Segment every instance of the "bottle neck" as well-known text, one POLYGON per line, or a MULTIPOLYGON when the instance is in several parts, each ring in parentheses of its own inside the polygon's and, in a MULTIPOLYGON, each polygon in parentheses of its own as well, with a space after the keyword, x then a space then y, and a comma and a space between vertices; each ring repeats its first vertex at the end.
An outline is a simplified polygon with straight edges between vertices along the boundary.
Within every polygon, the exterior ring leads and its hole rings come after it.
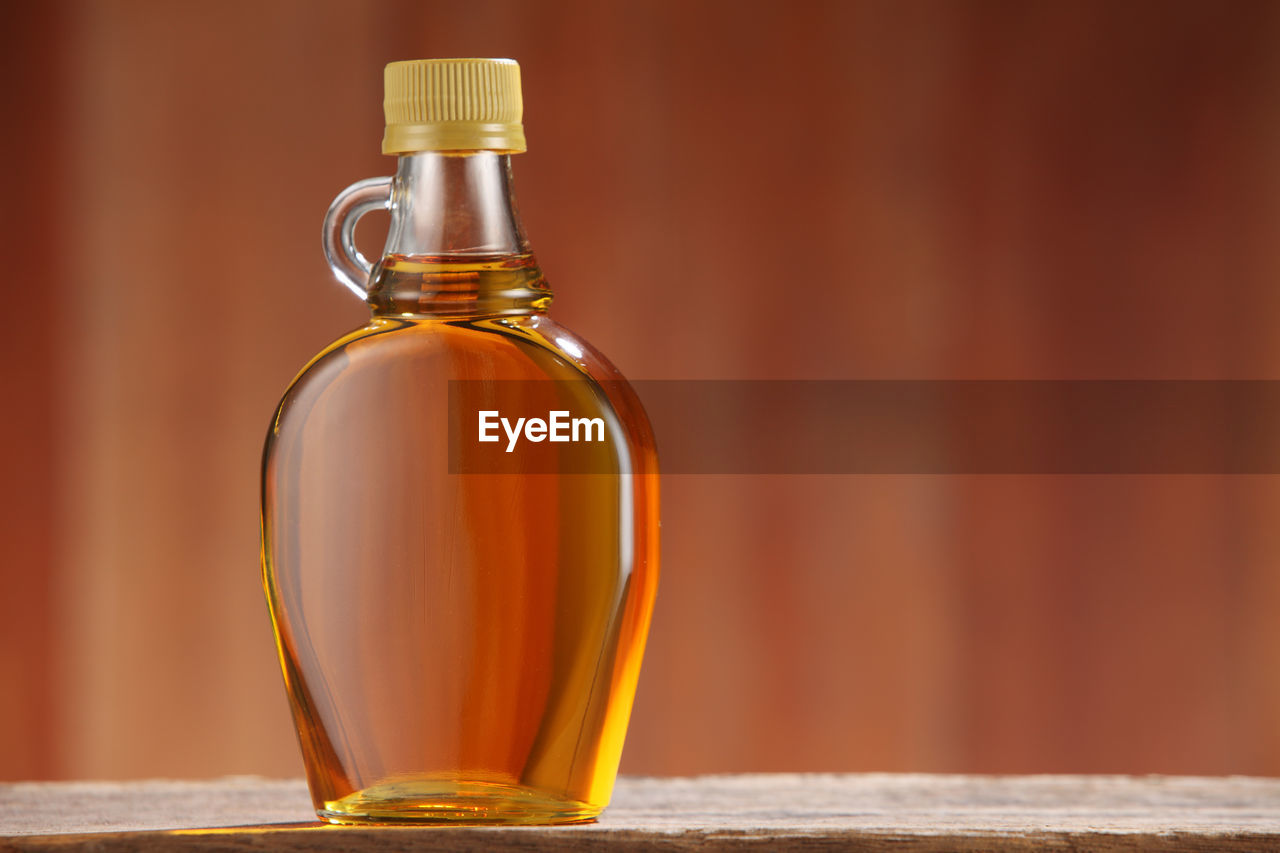
POLYGON ((376 314, 450 316, 530 314, 545 310, 551 295, 531 253, 515 206, 509 155, 490 151, 468 152, 423 152, 401 155, 392 188, 390 228, 383 256, 375 269, 368 299, 376 314))
POLYGON ((411 256, 494 255, 527 253, 529 248, 515 207, 509 155, 488 151, 472 152, 419 152, 400 156, 392 190, 390 228, 385 253, 411 256))

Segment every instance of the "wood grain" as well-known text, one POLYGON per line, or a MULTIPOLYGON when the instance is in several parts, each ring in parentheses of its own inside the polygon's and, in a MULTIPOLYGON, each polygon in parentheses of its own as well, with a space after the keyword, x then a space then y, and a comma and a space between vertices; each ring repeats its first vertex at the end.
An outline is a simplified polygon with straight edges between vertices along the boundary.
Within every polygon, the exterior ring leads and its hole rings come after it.
POLYGON ((1074 850, 1078 851, 1147 850, 1179 851, 1280 849, 1280 780, 1251 778, 1135 777, 979 777, 912 775, 775 775, 621 779, 612 805, 597 823, 573 827, 494 828, 328 827, 310 821, 310 803, 302 782, 241 778, 207 782, 65 783, 0 785, 0 851, 111 851, 131 849, 218 850, 505 850, 524 849, 721 850, 851 850, 970 851, 1074 850))
MULTIPOLYGON (((1280 378, 1280 4, 1261 2, 799 3, 680 0, 438 2, 54 0, 5 7, 6 113, 14 118, 2 152, 14 203, 5 207, 6 415, 0 427, 6 495, 0 506, 4 701, 0 703, 0 778, 131 778, 301 772, 258 579, 258 461, 267 420, 285 385, 312 354, 367 316, 325 269, 317 238, 326 204, 346 184, 393 168, 379 153, 381 64, 414 56, 509 55, 522 62, 530 150, 513 164, 523 220, 557 296, 552 312, 635 378, 1280 378)), ((1280 774, 1280 481, 1273 477, 684 477, 663 482, 663 578, 622 769, 631 773, 879 770, 1280 774)), ((379 223, 371 216, 361 242, 376 253, 379 223)))
POLYGON ((0 471, 6 489, 0 503, 0 668, 5 684, 0 711, 0 778, 44 778, 58 773, 61 710, 56 697, 60 645, 56 623, 57 556, 60 536, 56 485, 61 469, 61 426, 57 414, 61 336, 56 322, 41 310, 32 310, 48 287, 59 247, 58 230, 65 214, 49 175, 56 172, 63 150, 66 84, 62 59, 66 47, 56 36, 66 22, 64 11, 57 3, 10 6, 0 13, 0 76, 9 81, 26 78, 31 67, 46 69, 26 86, 0 86, 0 113, 21 124, 21 131, 0 134, 0 163, 6 164, 4 205, 0 206, 0 249, 6 268, 0 295, 12 316, 0 337, 0 471))

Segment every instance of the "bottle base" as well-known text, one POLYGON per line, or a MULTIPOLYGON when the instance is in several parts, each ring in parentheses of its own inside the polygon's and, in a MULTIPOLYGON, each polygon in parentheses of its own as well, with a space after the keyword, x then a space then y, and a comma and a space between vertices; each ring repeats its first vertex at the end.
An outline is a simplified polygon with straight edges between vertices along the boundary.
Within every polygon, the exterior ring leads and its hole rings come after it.
POLYGON ((493 783, 437 780, 414 780, 380 784, 353 793, 334 801, 328 801, 316 811, 320 819, 335 824, 504 825, 572 824, 593 821, 604 808, 579 801, 555 798, 544 792, 519 786, 493 783))

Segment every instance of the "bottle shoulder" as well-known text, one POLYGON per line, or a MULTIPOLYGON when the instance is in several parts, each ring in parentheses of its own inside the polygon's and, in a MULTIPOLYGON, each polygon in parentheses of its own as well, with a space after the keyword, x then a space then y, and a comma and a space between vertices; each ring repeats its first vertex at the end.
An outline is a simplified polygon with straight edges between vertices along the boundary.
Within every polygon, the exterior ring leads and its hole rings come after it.
POLYGON ((361 423, 358 433, 370 436, 439 431, 427 426, 455 406, 485 400, 484 409, 527 406, 536 401, 572 400, 575 417, 609 416, 618 423, 634 451, 645 458, 635 465, 648 471, 653 443, 652 432, 635 392, 606 357, 580 337, 543 315, 439 320, 381 317, 333 342, 308 363, 285 392, 272 423, 269 442, 303 434, 327 423, 345 431, 361 423))
POLYGON ((429 386, 452 381, 584 381, 612 386, 625 386, 625 378, 599 350, 543 313, 513 317, 488 317, 448 320, 375 316, 368 324, 340 337, 317 354, 298 373, 283 396, 277 418, 295 398, 360 393, 359 389, 373 384, 383 388, 424 389, 429 386))
POLYGON ((623 381, 621 373, 601 352, 579 336, 542 314, 517 317, 495 317, 445 321, 405 318, 375 317, 370 323, 339 338, 315 356, 297 375, 294 384, 316 373, 330 374, 336 368, 345 374, 413 366, 432 370, 451 379, 533 380, 540 379, 584 379, 600 381, 623 381))

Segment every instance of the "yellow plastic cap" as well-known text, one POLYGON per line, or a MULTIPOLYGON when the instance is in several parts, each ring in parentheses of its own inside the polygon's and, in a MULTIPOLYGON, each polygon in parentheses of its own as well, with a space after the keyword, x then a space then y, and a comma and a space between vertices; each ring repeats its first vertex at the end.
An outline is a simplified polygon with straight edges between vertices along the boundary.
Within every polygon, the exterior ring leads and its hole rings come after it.
POLYGON ((422 151, 490 150, 511 153, 526 151, 522 121, 522 101, 519 66, 514 60, 466 58, 399 61, 386 65, 384 107, 386 127, 382 148, 384 155, 422 151))

